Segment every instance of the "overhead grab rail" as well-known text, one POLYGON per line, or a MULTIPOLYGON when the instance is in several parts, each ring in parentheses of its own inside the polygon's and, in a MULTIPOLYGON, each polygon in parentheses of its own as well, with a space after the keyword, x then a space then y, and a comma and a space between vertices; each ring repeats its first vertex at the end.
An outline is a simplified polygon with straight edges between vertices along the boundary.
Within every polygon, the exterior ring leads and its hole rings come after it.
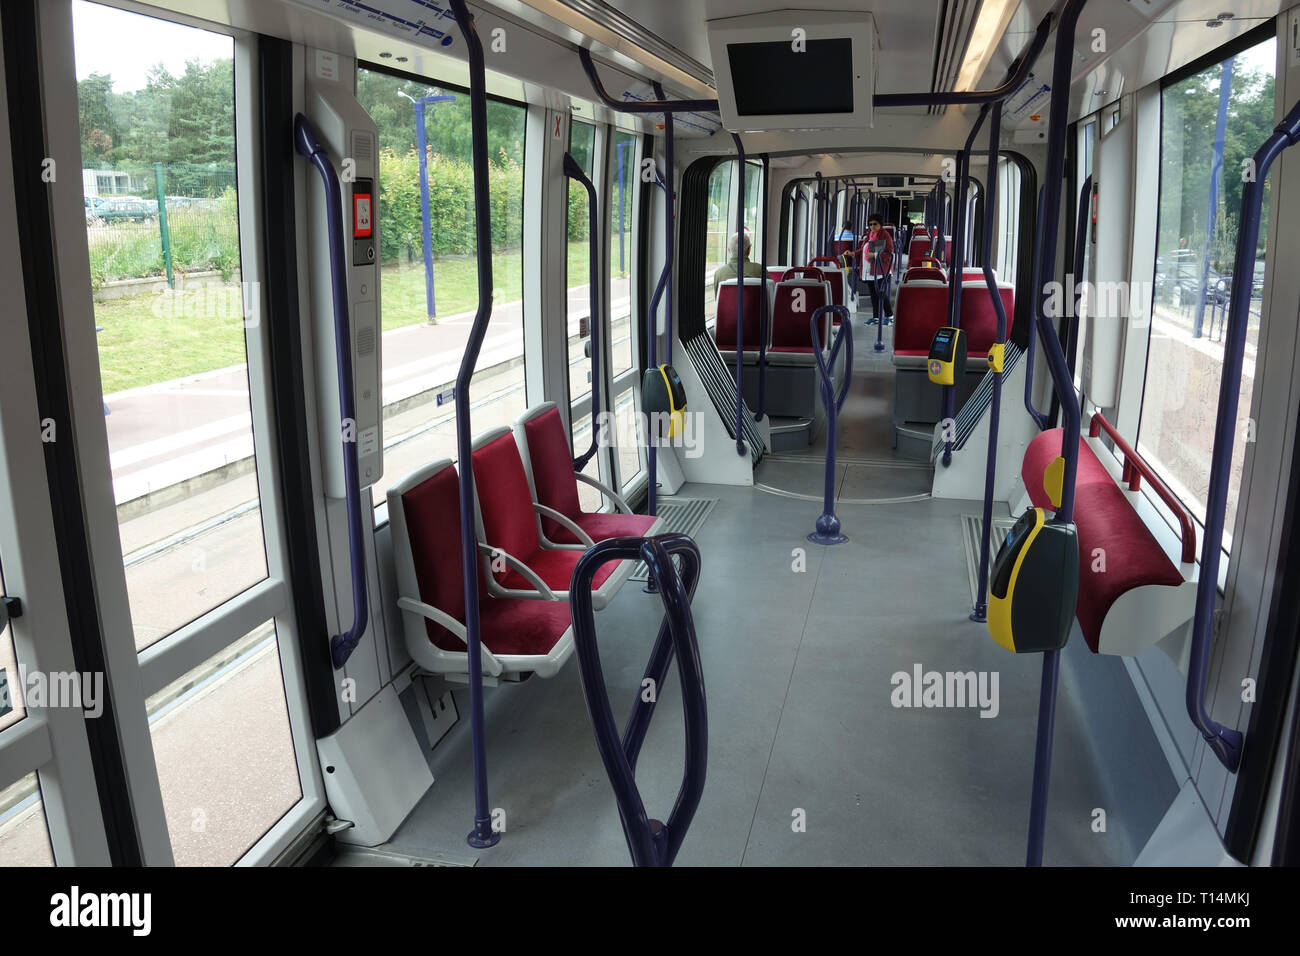
POLYGON ((1239 235, 1233 274, 1240 280, 1232 282, 1209 488, 1207 494, 1206 514, 1186 698, 1189 715, 1212 751, 1230 772, 1236 772, 1240 763, 1244 735, 1215 721, 1206 710, 1205 701, 1213 639, 1219 568, 1228 497, 1252 288, 1250 280, 1256 263, 1265 186, 1270 167, 1283 150, 1300 142, 1300 102, 1296 103, 1253 157, 1255 174, 1243 184, 1239 235))
MULTIPOLYGON (((737 455, 744 456, 749 454, 743 436, 743 418, 745 407, 743 392, 743 350, 744 328, 743 312, 744 306, 745 276, 744 272, 745 254, 744 241, 746 158, 743 144, 738 134, 731 133, 737 152, 738 175, 737 180, 736 285, 736 395, 735 439, 737 455)), ((761 276, 760 297, 766 298, 766 275, 761 276)))
POLYGON ((815 531, 806 536, 810 542, 826 545, 835 545, 847 542, 848 538, 841 531, 841 523, 834 511, 837 431, 837 420, 849 393, 853 364, 853 335, 849 310, 845 306, 828 304, 815 310, 810 320, 810 331, 814 347, 814 355, 819 376, 820 394, 827 416, 827 444, 823 512, 816 522, 815 531), (840 321, 828 358, 823 356, 823 349, 819 346, 821 318, 828 312, 839 315, 840 321), (832 374, 842 347, 845 353, 844 375, 837 395, 832 374))
POLYGON ((696 543, 686 534, 666 534, 648 538, 615 538, 601 541, 585 552, 574 569, 570 597, 574 644, 584 699, 595 733, 598 748, 616 798, 622 826, 634 866, 672 866, 701 798, 706 777, 708 744, 707 703, 697 639, 690 605, 699 579, 701 556, 696 543), (664 617, 640 686, 662 688, 675 657, 682 701, 686 740, 683 779, 670 815, 662 822, 649 817, 635 779, 636 764, 655 709, 658 695, 639 693, 621 738, 612 711, 599 655, 592 599, 593 578, 607 562, 630 559, 643 560, 664 604, 664 617), (680 576, 673 559, 681 564, 680 576))
POLYGON ((500 837, 493 829, 488 798, 478 576, 473 570, 478 567, 475 487, 473 478, 469 389, 492 312, 492 256, 487 133, 485 65, 482 43, 464 0, 448 0, 465 41, 469 64, 474 208, 481 212, 475 218, 478 299, 475 316, 469 333, 453 391, 454 396, 459 468, 460 526, 465 602, 465 639, 467 655, 475 803, 474 827, 466 840, 475 848, 493 847, 500 837))
POLYGON ((589 209, 589 235, 594 238, 589 244, 589 321, 591 364, 591 441, 587 451, 573 458, 574 473, 580 473, 597 451, 599 434, 598 419, 601 412, 601 344, 600 331, 602 323, 599 313, 600 293, 599 278, 602 274, 599 268, 600 243, 593 240, 599 235, 599 220, 596 190, 593 183, 570 153, 566 151, 563 158, 563 170, 566 177, 581 184, 587 190, 589 209))
POLYGON ((579 47, 578 53, 583 69, 592 85, 594 91, 603 104, 613 110, 631 113, 648 114, 674 112, 717 112, 719 108, 718 99, 676 100, 667 100, 662 98, 662 89, 655 90, 660 99, 639 101, 629 100, 619 100, 610 95, 601 81, 590 52, 586 47, 579 47))
POLYGON ((368 623, 368 598, 357 446, 356 440, 346 437, 345 424, 356 421, 351 335, 346 278, 347 262, 344 238, 342 190, 338 176, 316 133, 305 116, 299 113, 294 120, 294 140, 297 151, 312 162, 321 175, 325 192, 335 343, 339 408, 349 548, 350 579, 353 604, 353 622, 347 631, 330 637, 331 662, 336 670, 343 667, 359 643, 368 623))

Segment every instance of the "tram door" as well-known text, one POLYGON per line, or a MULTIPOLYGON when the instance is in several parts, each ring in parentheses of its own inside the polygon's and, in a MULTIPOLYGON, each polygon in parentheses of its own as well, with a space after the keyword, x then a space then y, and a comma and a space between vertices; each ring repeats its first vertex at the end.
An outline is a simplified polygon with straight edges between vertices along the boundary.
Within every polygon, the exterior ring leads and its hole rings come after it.
POLYGON ((72 385, 71 427, 83 494, 90 578, 78 585, 97 608, 122 754, 124 781, 144 864, 202 865, 270 862, 324 811, 323 789, 308 720, 279 503, 259 242, 256 37, 236 31, 217 32, 81 0, 36 3, 46 149, 60 172, 50 191, 61 317, 65 359, 72 385))

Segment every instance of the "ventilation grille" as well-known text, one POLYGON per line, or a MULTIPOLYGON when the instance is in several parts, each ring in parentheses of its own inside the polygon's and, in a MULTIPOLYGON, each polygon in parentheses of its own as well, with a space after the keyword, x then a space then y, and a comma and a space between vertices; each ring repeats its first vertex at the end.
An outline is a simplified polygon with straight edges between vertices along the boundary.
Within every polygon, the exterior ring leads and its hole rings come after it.
MULTIPOLYGON (((682 533, 694 538, 719 499, 683 498, 659 498, 657 508, 658 516, 663 522, 657 534, 682 533)), ((632 580, 648 582, 648 569, 644 562, 639 561, 631 576, 632 580)))
MULTIPOLYGON (((953 445, 955 450, 963 449, 979 423, 992 404, 994 374, 991 369, 985 373, 976 389, 960 410, 956 419, 956 440, 953 445)), ((1005 345, 1003 383, 1021 358, 1022 352, 1013 341, 1008 340, 1005 345)), ((932 444, 932 462, 937 462, 943 449, 944 442, 936 440, 932 444)))
MULTIPOLYGON (((723 362, 719 352, 709 335, 705 332, 683 340, 683 344, 711 400, 718 412, 730 436, 735 439, 736 399, 736 389, 735 380, 731 372, 723 362)), ((743 437, 750 453, 752 464, 757 465, 766 450, 763 440, 753 420, 753 413, 746 407, 742 414, 743 437)))
POLYGON ((365 326, 357 329, 357 351, 359 355, 369 355, 373 353, 376 345, 376 332, 374 326, 365 326))
POLYGON ((369 133, 361 132, 354 132, 352 140, 352 158, 359 163, 370 163, 373 159, 373 139, 369 133))

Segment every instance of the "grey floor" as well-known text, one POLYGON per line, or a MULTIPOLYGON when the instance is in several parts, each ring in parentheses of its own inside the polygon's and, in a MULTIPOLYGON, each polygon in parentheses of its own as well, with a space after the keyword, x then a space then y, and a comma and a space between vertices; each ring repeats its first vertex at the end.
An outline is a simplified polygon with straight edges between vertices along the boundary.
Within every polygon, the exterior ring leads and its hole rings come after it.
MULTIPOLYGON (((821 508, 818 503, 742 487, 687 485, 681 495, 719 499, 697 538, 705 562, 693 609, 707 685, 710 744, 707 788, 677 862, 681 865, 1020 865, 1023 861, 1036 722, 1040 657, 1008 655, 972 621, 960 515, 978 510, 972 502, 934 500, 838 508, 849 543, 828 549, 805 541, 821 508), (975 708, 895 708, 893 674, 924 671, 989 673, 998 677, 998 714, 984 719, 975 708)), ((473 803, 466 696, 456 691, 462 719, 432 753, 435 784, 395 835, 389 850, 481 865, 626 865, 629 860, 614 800, 595 747, 574 660, 559 676, 486 691, 490 805, 505 812, 506 831, 498 846, 481 852, 467 848, 473 803)), ((1172 796, 1149 741, 1132 748, 1134 767, 1103 766, 1087 733, 1098 698, 1067 653, 1058 717, 1045 861, 1052 865, 1128 865, 1157 820, 1159 801, 1172 796), (1107 832, 1093 832, 1096 809, 1108 810, 1107 832)), ((842 419, 840 451, 850 461, 837 481, 844 499, 927 490, 929 470, 890 466, 889 407, 893 388, 889 365, 860 346, 852 396, 842 419)), ((660 618, 658 599, 629 584, 597 619, 604 668, 616 715, 630 711, 660 618)), ((638 781, 650 816, 668 815, 682 771, 682 713, 674 677, 664 691, 638 767, 638 781)), ((822 478, 820 439, 801 462, 786 454, 760 465, 757 481, 820 495, 822 478)), ((1114 669, 1099 672, 1115 685, 1106 693, 1124 696, 1114 669)), ((861 342, 875 339, 859 318, 855 325, 861 342)))

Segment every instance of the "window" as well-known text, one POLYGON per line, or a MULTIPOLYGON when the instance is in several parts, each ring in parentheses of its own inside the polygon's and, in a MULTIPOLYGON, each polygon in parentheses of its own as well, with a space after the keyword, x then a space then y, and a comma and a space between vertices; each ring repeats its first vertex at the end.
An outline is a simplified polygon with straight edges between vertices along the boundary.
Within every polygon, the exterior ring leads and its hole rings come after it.
POLYGON ((54 866, 54 862, 40 788, 36 773, 29 773, 11 785, 0 790, 0 866, 8 867, 54 866))
MULTIPOLYGON (((599 237, 590 237, 589 202, 585 187, 573 180, 567 180, 566 271, 570 402, 575 402, 590 394, 591 359, 587 354, 590 328, 583 328, 589 323, 590 301, 589 284, 598 278, 590 273, 589 243, 598 241, 599 237)), ((571 125, 569 151, 584 173, 594 181, 595 126, 575 119, 571 125)), ((580 441, 578 423, 573 427, 574 449, 585 448, 590 435, 588 420, 585 441, 580 441)), ((594 476, 595 459, 589 465, 594 476)))
POLYGON ((1014 281, 1018 265, 1018 251, 1020 231, 1021 171, 1014 162, 1004 159, 999 162, 999 192, 1000 240, 997 255, 997 273, 1003 281, 1014 281))
MULTIPOLYGON (((1250 281, 1253 289, 1238 421, 1249 416, 1255 353, 1261 313, 1268 203, 1265 199, 1260 258, 1253 277, 1232 277, 1242 185, 1241 168, 1275 126, 1275 40, 1271 39, 1164 89, 1162 94, 1161 169, 1156 270, 1150 340, 1137 447, 1200 521, 1204 521, 1221 376, 1228 295, 1233 281, 1250 281), (1224 132, 1222 153, 1215 151, 1218 127, 1224 132)), ((1234 447, 1226 526, 1233 528, 1244 458, 1244 443, 1238 440, 1234 447)))
POLYGON ((245 331, 258 317, 244 308, 257 294, 241 283, 235 154, 233 40, 229 37, 87 3, 74 4, 85 213, 101 379, 123 561, 137 649, 147 647, 266 577, 267 567, 255 464, 245 331), (145 65, 138 51, 144 46, 168 53, 145 65), (98 186, 110 180, 114 193, 101 195, 98 186))
MULTIPOLYGON (((439 457, 456 457, 455 409, 449 402, 478 300, 469 97, 465 92, 373 69, 358 68, 357 97, 379 127, 381 297, 383 314, 382 377, 385 451, 384 476, 370 488, 374 505, 383 503, 388 487, 421 465, 439 457), (421 173, 427 183, 429 224, 424 223, 421 173), (423 163, 420 156, 421 118, 425 145, 423 163), (425 233, 430 237, 429 261, 425 255, 425 233)), ((494 302, 492 319, 470 388, 475 433, 511 422, 526 409, 522 304, 522 221, 525 107, 491 98, 487 105, 494 302)))
POLYGON ((633 201, 639 179, 637 175, 637 136, 619 130, 614 137, 615 158, 615 175, 610 191, 610 219, 611 247, 608 256, 611 329, 610 348, 612 359, 611 373, 616 376, 634 366, 637 353, 632 319, 631 272, 633 201))
MULTIPOLYGON (((1079 132, 1078 162, 1076 172, 1076 201, 1086 179, 1093 174, 1096 142, 1097 124, 1095 119, 1086 123, 1079 132)), ((1087 330, 1087 296, 1080 296, 1078 300, 1076 350, 1076 357, 1083 356, 1087 330)), ((1088 213, 1090 225, 1084 244, 1082 273, 1074 279, 1079 284, 1091 281, 1091 248, 1095 226, 1091 225, 1091 209, 1088 213)), ((1076 389, 1082 391, 1082 375, 1083 361, 1076 359, 1074 382, 1076 389)), ((1091 193, 1086 201, 1091 206, 1091 193)))
MULTIPOLYGON (((21 674, 17 666, 16 651, 11 628, 7 622, 0 634, 0 731, 12 726, 25 716, 25 709, 19 690, 22 684, 21 674)), ((0 598, 5 595, 3 572, 0 568, 0 598)), ((0 803, 0 814, 4 814, 3 803, 0 803)))
MULTIPOLYGON (((734 159, 717 164, 711 173, 708 186, 708 208, 705 274, 705 296, 706 310, 711 316, 716 310, 716 287, 724 278, 735 278, 736 251, 729 241, 741 228, 736 207, 738 164, 734 159)), ((750 247, 746 258, 745 275, 759 276, 761 255, 758 233, 762 196, 762 172, 760 163, 747 162, 745 185, 745 212, 743 226, 746 242, 750 247)), ((816 231, 816 218, 814 214, 812 233, 816 231)))

